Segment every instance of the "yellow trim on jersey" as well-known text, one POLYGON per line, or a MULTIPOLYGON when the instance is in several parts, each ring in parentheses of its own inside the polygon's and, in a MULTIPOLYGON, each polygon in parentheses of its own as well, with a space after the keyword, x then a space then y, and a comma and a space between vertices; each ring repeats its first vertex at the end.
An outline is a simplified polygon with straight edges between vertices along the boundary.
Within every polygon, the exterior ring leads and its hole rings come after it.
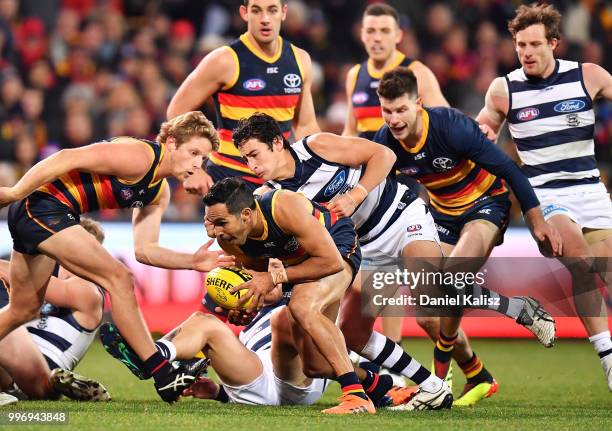
POLYGON ((420 151, 424 145, 426 141, 428 135, 429 125, 429 117, 428 113, 425 109, 421 109, 421 113, 422 113, 421 117, 423 126, 423 130, 420 138, 415 147, 409 147, 403 143, 404 142, 399 141, 401 145, 407 152, 412 154, 420 151))
POLYGON ((291 44, 290 44, 290 46, 293 52, 302 80, 303 80, 304 76, 304 72, 301 61, 300 60, 298 52, 296 51, 297 47, 295 45, 291 44))
POLYGON ((404 54, 397 50, 395 50, 394 55, 397 55, 397 58, 390 64, 385 67, 379 71, 375 71, 374 66, 370 57, 367 62, 367 66, 368 74, 374 79, 381 79, 383 74, 388 71, 392 70, 399 66, 404 59, 406 58, 404 54))
POLYGON ((266 219, 260 207, 259 203, 256 199, 255 201, 256 205, 256 210, 263 223, 263 232, 261 236, 259 237, 252 237, 252 239, 260 241, 266 240, 268 237, 268 224, 266 219))
POLYGON ((234 63, 234 67, 235 67, 233 75, 231 80, 222 87, 222 91, 226 91, 230 89, 235 85, 239 78, 240 72, 240 65, 239 60, 237 54, 230 46, 226 46, 227 50, 229 51, 232 56, 234 63))
POLYGON ((280 194, 280 189, 279 191, 275 191, 273 194, 271 202, 271 211, 272 217, 275 223, 280 226, 276 219, 275 212, 276 200, 279 194, 280 194))
POLYGON ((58 178, 66 188, 68 191, 77 202, 79 206, 81 214, 84 211, 83 206, 81 199, 81 196, 78 190, 69 174, 65 174, 58 178))
POLYGON ((278 44, 277 52, 272 56, 268 56, 260 50, 251 42, 246 33, 245 33, 240 36, 240 39, 245 45, 252 53, 263 61, 271 64, 277 62, 281 55, 283 46, 283 40, 279 35, 277 39, 278 44))
POLYGON ((165 187, 167 187, 168 184, 166 178, 161 179, 162 183, 159 189, 154 198, 151 202, 151 205, 153 205, 157 204, 157 200, 160 198, 161 194, 165 187))
POLYGON ((220 107, 221 117, 232 120, 239 120, 243 118, 247 118, 251 116, 256 112, 264 113, 271 116, 278 122, 291 121, 294 117, 295 107, 285 108, 261 108, 239 107, 233 107, 221 104, 220 107))
POLYGON ((371 117, 367 118, 357 119, 357 130, 360 132, 378 131, 385 123, 383 117, 371 117))
POLYGON ((101 207, 105 201, 103 197, 104 197, 104 195, 102 191, 100 178, 98 174, 91 173, 92 181, 92 182, 96 196, 97 200, 97 201, 101 207))
POLYGON ((350 94, 352 95, 354 93, 360 68, 361 68, 361 64, 357 64, 350 69, 348 74, 351 74, 354 70, 354 77, 351 86, 350 94))
POLYGON ((218 147, 218 152, 225 155, 230 155, 234 156, 241 157, 240 151, 239 151, 233 143, 234 142, 228 141, 220 140, 219 149, 218 147))
POLYGON ((128 185, 132 185, 136 184, 143 179, 151 168, 155 160, 155 154, 153 148, 148 144, 142 141, 138 140, 140 142, 146 146, 151 152, 153 156, 153 160, 150 165, 145 174, 138 179, 136 180, 127 180, 116 177, 117 181, 121 183, 122 184, 128 185))
POLYGON ((211 153, 209 157, 209 160, 213 163, 218 166, 225 167, 234 170, 238 171, 243 172, 250 175, 254 175, 254 173, 246 166, 241 166, 237 164, 234 164, 228 163, 220 159, 215 156, 215 153, 211 153))
POLYGON ((156 181, 153 181, 155 178, 157 174, 157 172, 161 164, 165 154, 165 145, 161 145, 161 149, 160 156, 158 163, 153 172, 153 174, 152 179, 151 177, 152 182, 148 185, 148 188, 151 188, 155 186, 161 181, 165 178, 162 178, 156 181))

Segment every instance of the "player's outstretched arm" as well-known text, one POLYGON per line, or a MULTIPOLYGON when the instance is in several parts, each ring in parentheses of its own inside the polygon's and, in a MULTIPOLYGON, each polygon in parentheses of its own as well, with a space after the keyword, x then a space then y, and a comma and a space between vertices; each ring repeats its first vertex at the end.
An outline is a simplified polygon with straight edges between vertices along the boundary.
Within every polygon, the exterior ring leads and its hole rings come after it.
POLYGON ((418 86, 418 92, 422 99, 424 105, 428 107, 434 107, 441 106, 446 107, 450 106, 448 102, 443 95, 438 81, 433 72, 424 64, 419 61, 413 61, 409 67, 413 72, 417 80, 418 86))
POLYGON ((237 72, 237 65, 234 59, 234 54, 230 47, 222 47, 214 50, 204 57, 193 71, 188 76, 179 88, 168 105, 166 116, 170 119, 186 112, 200 109, 207 100, 220 89, 227 85, 233 85, 233 81, 238 77, 233 75, 237 72))
POLYGON ((506 83, 504 78, 498 77, 492 82, 487 91, 485 98, 485 105, 477 115, 476 120, 480 125, 481 130, 487 137, 490 141, 496 141, 500 129, 506 117, 509 107, 509 101, 506 83))
POLYGON ((295 135, 296 139, 300 139, 304 137, 321 131, 316 120, 316 116, 313 102, 311 89, 312 85, 312 63, 310 57, 307 52, 299 48, 294 47, 295 52, 302 69, 303 79, 304 81, 299 103, 295 112, 293 124, 295 131, 295 135))
POLYGON ((130 138, 120 138, 110 143, 105 142, 93 144, 78 148, 62 150, 41 161, 35 165, 12 187, 6 187, 0 188, 0 207, 7 204, 26 197, 40 187, 73 170, 77 170, 104 175, 114 175, 127 180, 136 180, 145 175, 153 161, 153 156, 147 145, 140 141, 130 138))
POLYGON ((159 245, 159 237, 162 217, 170 201, 170 193, 168 184, 164 183, 162 191, 157 201, 142 208, 135 208, 133 214, 133 232, 135 255, 137 260, 141 263, 162 268, 175 269, 190 269, 200 271, 208 271, 218 266, 232 265, 234 261, 233 257, 224 255, 222 251, 212 251, 208 249, 214 240, 210 240, 193 254, 175 251, 159 245))
POLYGON ((330 133, 321 133, 313 136, 308 140, 309 147, 318 155, 331 162, 353 167, 366 166, 365 170, 357 187, 342 195, 336 196, 331 202, 328 208, 342 217, 349 217, 366 197, 368 193, 388 176, 392 169, 397 158, 394 152, 387 147, 362 138, 335 135, 330 133))
POLYGON ((359 69, 359 65, 352 67, 347 74, 345 88, 346 95, 347 101, 347 116, 342 134, 344 136, 358 136, 357 125, 357 120, 353 109, 352 96, 355 87, 357 75, 359 69))

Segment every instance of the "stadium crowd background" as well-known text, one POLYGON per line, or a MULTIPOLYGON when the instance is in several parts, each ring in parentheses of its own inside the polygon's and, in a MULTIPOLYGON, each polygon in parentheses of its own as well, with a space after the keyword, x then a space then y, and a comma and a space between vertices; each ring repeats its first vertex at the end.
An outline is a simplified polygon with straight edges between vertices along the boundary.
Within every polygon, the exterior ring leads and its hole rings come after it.
MULTIPOLYGON (((167 105, 179 85, 205 54, 239 36, 247 28, 238 13, 239 0, 0 0, 0 185, 12 185, 37 161, 62 148, 76 147, 117 135, 129 135, 154 139, 159 125, 165 118, 167 105)), ((420 59, 434 71, 451 105, 474 117, 483 105, 486 90, 493 79, 514 69, 519 65, 506 25, 519 2, 499 0, 461 0, 441 2, 389 0, 400 12, 404 36, 399 49, 409 56, 420 59)), ((283 26, 282 35, 311 54, 314 72, 313 96, 318 120, 322 130, 340 133, 346 117, 344 82, 348 68, 366 58, 359 36, 361 14, 368 2, 364 0, 290 0, 288 16, 283 26)), ((553 2, 563 14, 563 39, 555 57, 600 64, 610 71, 612 59, 606 56, 612 43, 612 7, 602 0, 564 1, 553 2)), ((596 155, 608 189, 612 190, 612 103, 599 103, 597 108, 596 155)), ((201 217, 200 198, 190 195, 174 183, 173 201, 165 219, 177 221, 199 221, 201 217)), ((509 153, 514 152, 508 133, 503 133, 499 142, 509 153)), ((98 216, 106 220, 129 217, 128 213, 108 212, 98 216)), ((216 119, 211 105, 204 110, 211 119, 216 119)), ((513 222, 522 222, 517 208, 513 222)))

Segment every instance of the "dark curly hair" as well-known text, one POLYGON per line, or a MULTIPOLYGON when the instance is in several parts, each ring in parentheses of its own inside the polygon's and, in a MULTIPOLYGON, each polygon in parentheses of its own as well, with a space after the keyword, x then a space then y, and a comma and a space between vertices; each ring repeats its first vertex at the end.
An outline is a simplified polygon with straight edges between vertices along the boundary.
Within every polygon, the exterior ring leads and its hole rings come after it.
POLYGON ((232 137, 234 145, 239 148, 250 139, 256 139, 266 144, 271 150, 274 140, 278 138, 282 139, 284 148, 289 148, 289 142, 284 138, 277 121, 267 114, 258 112, 247 118, 240 119, 237 126, 233 131, 232 137))
POLYGON ((217 182, 210 188, 208 193, 204 196, 203 201, 207 207, 219 204, 225 204, 230 214, 237 215, 245 208, 249 208, 254 210, 256 206, 253 193, 243 180, 235 177, 230 177, 217 182))
POLYGON ((418 90, 416 78, 411 70, 405 67, 398 67, 385 73, 380 80, 377 93, 380 97, 391 100, 398 98, 406 94, 410 97, 417 97, 418 93, 418 90))

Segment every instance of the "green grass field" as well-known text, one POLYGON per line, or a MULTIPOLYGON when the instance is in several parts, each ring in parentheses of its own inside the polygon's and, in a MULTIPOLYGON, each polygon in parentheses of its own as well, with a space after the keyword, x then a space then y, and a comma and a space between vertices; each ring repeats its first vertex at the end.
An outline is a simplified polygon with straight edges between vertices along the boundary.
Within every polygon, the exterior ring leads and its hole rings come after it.
MULTIPOLYGON (((473 346, 500 384, 500 392, 470 409, 456 409, 440 412, 393 412, 380 410, 377 415, 342 417, 329 417, 318 413, 321 409, 334 404, 340 390, 337 385, 332 386, 317 405, 310 407, 255 407, 220 404, 212 401, 185 399, 173 405, 167 405, 157 398, 151 381, 142 382, 133 377, 123 366, 105 353, 100 344, 96 343, 78 368, 78 372, 103 382, 114 398, 106 404, 81 403, 69 401, 47 402, 24 402, 2 408, 2 414, 11 411, 61 410, 69 412, 69 424, 66 428, 85 430, 93 429, 108 430, 144 429, 151 430, 202 430, 215 429, 252 430, 332 430, 341 429, 377 431, 383 429, 471 430, 494 429, 514 430, 535 429, 575 430, 582 429, 612 429, 612 395, 608 391, 599 362, 591 346, 585 341, 561 341, 551 350, 545 349, 534 341, 504 340, 473 340, 473 346)), ((406 344, 408 351, 425 364, 431 361, 431 344, 424 340, 409 340, 406 344)), ((460 390, 464 382, 459 369, 455 369, 455 394, 460 390)), ((21 425, 13 427, 19 430, 36 429, 32 426, 21 425)), ((65 428, 54 424, 51 429, 65 428)))

